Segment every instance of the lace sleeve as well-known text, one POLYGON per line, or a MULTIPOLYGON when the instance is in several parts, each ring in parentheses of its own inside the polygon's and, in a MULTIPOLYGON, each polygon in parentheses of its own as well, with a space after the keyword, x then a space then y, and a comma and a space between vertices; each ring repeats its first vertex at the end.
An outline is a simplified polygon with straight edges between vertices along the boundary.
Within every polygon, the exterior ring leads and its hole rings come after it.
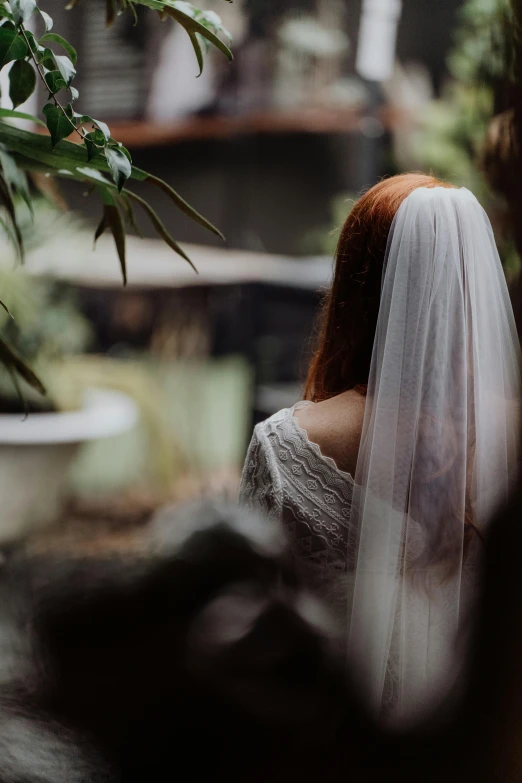
POLYGON ((260 513, 271 521, 281 521, 283 501, 282 486, 277 464, 267 436, 261 424, 256 427, 247 453, 240 486, 239 497, 239 504, 245 508, 260 513))

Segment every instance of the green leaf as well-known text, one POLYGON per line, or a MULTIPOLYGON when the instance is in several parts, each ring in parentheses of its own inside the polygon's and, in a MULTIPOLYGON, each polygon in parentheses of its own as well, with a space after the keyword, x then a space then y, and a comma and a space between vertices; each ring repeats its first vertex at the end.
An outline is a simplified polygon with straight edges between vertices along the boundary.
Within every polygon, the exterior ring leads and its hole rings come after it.
POLYGON ((5 182, 12 198, 13 187, 24 201, 32 213, 33 207, 29 191, 27 180, 25 173, 20 170, 12 157, 2 145, 0 145, 0 163, 4 177, 5 182))
MULTIPOLYGON (((101 183, 106 186, 112 186, 112 184, 99 170, 89 167, 76 167, 76 171, 81 175, 96 182, 101 183)), ((74 176, 73 172, 69 173, 74 176)))
POLYGON ((110 141, 111 135, 109 127, 106 123, 103 122, 90 117, 85 118, 94 124, 103 134, 107 143, 110 141))
MULTIPOLYGON (((189 263, 192 268, 197 272, 195 267, 190 259, 180 246, 172 237, 152 207, 146 201, 136 194, 129 190, 125 189, 122 192, 122 196, 133 200, 139 204, 145 210, 158 234, 166 243, 172 249, 185 260, 189 263)), ((68 171, 58 172, 58 174, 62 173, 67 176, 71 176, 77 178, 77 175, 97 184, 102 184, 106 188, 113 188, 115 191, 117 187, 107 180, 100 171, 87 167, 76 167, 75 171, 68 171)))
POLYGON ((85 124, 90 123, 94 125, 102 132, 107 143, 110 141, 111 137, 110 130, 107 124, 103 122, 97 120, 87 115, 74 114, 79 121, 81 125, 85 124))
MULTIPOLYGON (((144 209, 156 231, 166 244, 189 263, 191 262, 186 253, 173 238, 152 207, 141 197, 125 188, 119 197, 116 185, 103 175, 110 170, 105 156, 100 156, 91 162, 90 166, 85 166, 85 151, 81 145, 62 140, 53 152, 51 151, 47 137, 0 123, 0 143, 3 143, 20 168, 28 169, 34 172, 52 173, 82 182, 88 182, 94 185, 102 186, 104 193, 113 192, 115 201, 121 208, 121 215, 125 214, 132 225, 132 219, 124 200, 132 200, 144 209)), ((192 217, 192 208, 177 195, 167 184, 136 167, 131 168, 131 178, 140 182, 150 182, 164 191, 178 206, 182 204, 185 212, 192 217)), ((6 205, 12 218, 17 216, 10 209, 8 197, 6 205)), ((0 183, 0 197, 4 201, 3 187, 0 183)), ((8 195, 7 187, 4 182, 4 188, 8 195)), ((121 234, 118 239, 121 248, 121 234)))
POLYGON ((58 142, 70 135, 73 131, 73 127, 68 119, 58 107, 51 103, 49 103, 44 106, 43 111, 47 121, 47 126, 51 135, 52 147, 55 148, 58 142))
POLYGON ((61 89, 65 89, 67 85, 61 74, 59 70, 54 70, 46 73, 44 78, 47 86, 51 95, 58 93, 61 89))
POLYGON ((95 232, 94 239, 94 244, 95 246, 98 240, 104 233, 108 229, 108 224, 106 218, 105 210, 104 209, 102 216, 98 225, 95 232))
POLYGON ((194 42, 191 33, 197 33, 214 45, 217 48, 231 61, 233 60, 233 54, 227 45, 214 33, 203 24, 193 17, 165 2, 164 7, 165 13, 172 17, 180 24, 181 24, 189 35, 193 44, 194 42))
POLYGON ((37 9, 44 22, 45 26, 46 32, 49 32, 53 27, 54 23, 52 18, 45 12, 39 8, 37 9))
POLYGON ((128 159, 131 164, 132 162, 132 158, 130 153, 128 150, 122 143, 111 137, 110 140, 110 146, 113 147, 117 147, 128 159))
POLYGON ((134 20, 133 25, 134 27, 138 25, 139 19, 133 2, 128 2, 128 6, 130 9, 133 15, 134 20))
POLYGON ((46 127, 45 123, 37 117, 33 115, 27 113, 9 109, 0 108, 0 118, 11 119, 20 119, 30 121, 40 125, 46 127))
POLYGON ((9 193, 10 198, 13 199, 13 184, 16 182, 18 174, 18 169, 14 161, 4 149, 0 153, 0 157, 1 173, 5 184, 9 193))
POLYGON ((12 14, 5 5, 0 5, 0 19, 6 19, 10 20, 14 22, 14 18, 12 14))
POLYGON ((123 284, 127 285, 126 256, 126 239, 124 222, 120 210, 108 192, 105 197, 106 202, 112 199, 112 203, 104 203, 104 212, 105 222, 107 226, 111 231, 114 239, 121 267, 123 280, 123 284))
POLYGON ((141 205, 148 215, 155 229, 160 236, 166 243, 172 249, 185 260, 189 263, 189 264, 197 274, 197 270, 193 263, 177 242, 173 239, 155 211, 147 202, 136 194, 126 189, 124 194, 141 205))
POLYGON ((14 317, 10 311, 5 303, 1 300, 0 301, 0 305, 11 319, 14 321, 15 320, 14 317))
POLYGON ((211 223, 182 198, 170 185, 161 179, 153 175, 147 174, 145 181, 149 182, 163 191, 184 214, 207 230, 213 233, 224 241, 225 238, 221 231, 211 223))
POLYGON ((10 218, 14 232, 17 248, 22 262, 24 258, 24 252, 23 241, 19 225, 18 223, 11 190, 3 176, 0 176, 0 201, 5 208, 10 218))
POLYGON ((127 222, 131 229, 132 228, 136 235, 143 239, 143 235, 137 221, 133 206, 129 198, 125 194, 121 194, 120 201, 125 211, 127 222))
POLYGON ((36 74, 32 65, 23 59, 15 62, 10 70, 9 75, 10 88, 9 95, 15 109, 20 105, 26 102, 33 92, 36 86, 36 74))
POLYGON ((43 47, 39 47, 33 34, 30 30, 25 30, 25 36, 29 44, 30 49, 33 54, 38 55, 37 59, 41 59, 43 52, 45 51, 43 47))
POLYGON ((10 0, 9 4, 16 24, 17 25, 23 24, 29 20, 36 8, 36 0, 10 0))
MULTIPOLYGON (((217 36, 221 34, 230 37, 224 28, 210 21, 208 15, 188 3, 183 5, 175 0, 134 0, 135 4, 145 6, 158 12, 163 20, 168 15, 184 27, 190 38, 199 61, 201 48, 199 40, 195 46, 195 34, 199 35, 217 48, 231 61, 233 57, 229 47, 217 36)), ((71 4, 77 5, 78 0, 71 0, 71 4)))
POLYGON ((105 149, 105 155, 114 181, 120 192, 132 173, 132 167, 130 162, 126 155, 118 148, 111 148, 109 147, 105 149))
MULTIPOLYGON (((0 143, 4 144, 11 154, 19 156, 19 165, 25 168, 35 168, 49 171, 61 168, 73 168, 85 165, 85 151, 82 145, 61 140, 59 150, 51 151, 48 138, 42 134, 24 130, 5 123, 0 123, 0 143)), ((93 162, 93 166, 98 170, 109 171, 108 165, 104 158, 93 162)), ((133 178, 139 181, 145 181, 146 173, 133 168, 133 178)))
POLYGON ((57 69, 57 65, 55 59, 55 54, 49 47, 45 47, 42 52, 42 47, 39 47, 39 59, 41 63, 46 69, 51 71, 57 69))
POLYGON ((89 133, 84 136, 84 142, 87 149, 88 157, 88 162, 99 156, 104 151, 106 142, 103 133, 97 129, 89 133))
POLYGON ((29 53, 27 45, 24 39, 14 30, 6 29, 4 25, 0 29, 0 69, 10 62, 17 60, 24 59, 29 53))
POLYGON ((42 36, 39 40, 40 43, 45 42, 54 42, 60 45, 67 53, 74 67, 77 63, 77 53, 75 48, 65 39, 61 36, 55 33, 48 32, 42 36))
POLYGON ((76 70, 74 66, 68 56, 62 55, 55 55, 54 57, 57 67, 61 74, 68 87, 76 75, 76 70))
MULTIPOLYGON (((39 168, 44 171, 55 170, 60 168, 84 170, 85 164, 85 152, 82 146, 66 141, 60 142, 59 149, 52 153, 49 149, 47 139, 39 134, 13 127, 9 125, 0 126, 0 142, 4 143, 9 150, 20 156, 19 164, 26 168, 39 168)), ((147 182, 162 190, 181 211, 204 228, 223 238, 222 233, 200 214, 166 183, 162 180, 137 167, 132 166, 132 179, 139 182, 147 182)), ((107 183, 100 171, 109 171, 108 164, 104 156, 100 156, 91 162, 90 168, 85 168, 87 175, 94 173, 100 177, 103 184, 107 183)), ((86 119, 92 122, 91 117, 86 119)))
POLYGON ((46 394, 45 388, 40 380, 36 375, 20 356, 0 337, 0 361, 8 368, 13 370, 25 380, 28 384, 42 395, 46 394))
POLYGON ((189 36, 195 53, 196 55, 200 71, 199 70, 198 78, 202 74, 204 66, 204 57, 200 42, 198 38, 197 34, 189 30, 187 30, 189 36))

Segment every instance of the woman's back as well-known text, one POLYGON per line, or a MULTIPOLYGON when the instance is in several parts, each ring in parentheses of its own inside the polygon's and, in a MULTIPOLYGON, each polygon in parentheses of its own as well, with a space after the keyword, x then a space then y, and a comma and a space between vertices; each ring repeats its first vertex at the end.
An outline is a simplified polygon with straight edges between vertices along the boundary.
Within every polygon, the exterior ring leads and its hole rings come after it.
POLYGON ((306 431, 309 440, 319 446, 322 454, 334 460, 339 469, 354 476, 356 467, 364 417, 365 403, 365 394, 360 386, 313 405, 303 406, 297 409, 294 415, 300 427, 306 431))

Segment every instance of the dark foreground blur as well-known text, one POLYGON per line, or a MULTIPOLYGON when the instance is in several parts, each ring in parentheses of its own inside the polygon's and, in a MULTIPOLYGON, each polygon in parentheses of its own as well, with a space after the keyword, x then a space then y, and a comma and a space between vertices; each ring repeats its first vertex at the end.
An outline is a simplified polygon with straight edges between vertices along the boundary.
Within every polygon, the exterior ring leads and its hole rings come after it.
POLYGON ((336 634, 323 607, 297 582, 277 531, 234 508, 200 506, 163 514, 141 530, 141 540, 104 548, 104 556, 80 547, 31 547, 7 553, 0 572, 0 780, 4 783, 86 783, 92 781, 279 781, 467 780, 512 781, 522 779, 520 720, 522 716, 522 592, 517 567, 522 538, 517 501, 498 519, 487 547, 487 564, 480 621, 470 659, 468 684, 462 699, 454 701, 439 719, 404 736, 387 736, 366 717, 346 677, 336 634))

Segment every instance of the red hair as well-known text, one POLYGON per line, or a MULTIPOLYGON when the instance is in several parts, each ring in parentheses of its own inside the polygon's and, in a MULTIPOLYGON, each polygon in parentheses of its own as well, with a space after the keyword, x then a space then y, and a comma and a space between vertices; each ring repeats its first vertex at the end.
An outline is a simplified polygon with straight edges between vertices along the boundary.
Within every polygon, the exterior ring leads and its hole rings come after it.
POLYGON ((409 173, 384 179, 365 193, 354 206, 343 227, 336 254, 335 271, 333 283, 324 300, 319 323, 318 344, 308 371, 305 389, 305 399, 317 402, 330 398, 351 388, 367 384, 380 301, 381 280, 388 236, 394 216, 407 196, 419 187, 454 187, 429 175, 409 173))
MULTIPOLYGON (((325 298, 320 319, 318 346, 309 368, 304 398, 318 403, 357 386, 367 386, 380 302, 382 274, 389 232, 395 215, 405 198, 419 187, 455 187, 431 176, 420 174, 403 174, 383 180, 366 192, 358 201, 344 224, 336 254, 334 281, 325 298)), ((423 520, 420 510, 416 510, 417 521, 425 523, 427 535, 426 549, 418 558, 417 565, 446 562, 450 573, 458 564, 462 544, 457 540, 458 553, 454 551, 455 543, 454 526, 464 525, 463 555, 465 556, 473 534, 478 532, 474 522, 470 491, 471 475, 475 447, 473 430, 468 457, 469 478, 466 488, 464 520, 457 517, 454 509, 459 503, 452 495, 451 469, 455 455, 453 424, 451 420, 444 423, 446 433, 445 450, 436 459, 449 458, 448 464, 434 474, 430 482, 430 491, 443 501, 437 519, 423 520)), ((420 419, 419 437, 430 438, 431 417, 425 414, 420 419)))

